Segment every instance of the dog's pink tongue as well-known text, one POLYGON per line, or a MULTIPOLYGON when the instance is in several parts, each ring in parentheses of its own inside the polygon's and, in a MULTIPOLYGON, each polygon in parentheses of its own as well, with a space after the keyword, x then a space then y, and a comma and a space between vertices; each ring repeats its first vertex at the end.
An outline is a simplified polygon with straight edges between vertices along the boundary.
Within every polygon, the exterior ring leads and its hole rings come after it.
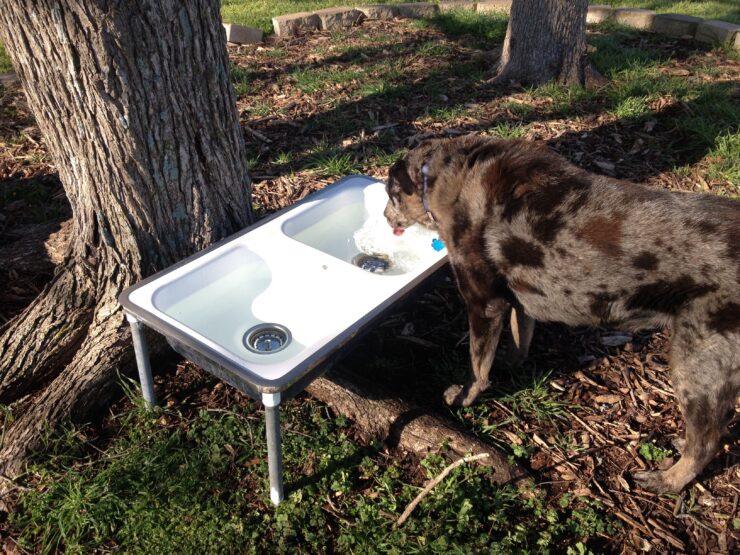
POLYGON ((397 228, 393 228, 393 231, 394 235, 399 236, 403 234, 405 229, 396 227, 397 228))

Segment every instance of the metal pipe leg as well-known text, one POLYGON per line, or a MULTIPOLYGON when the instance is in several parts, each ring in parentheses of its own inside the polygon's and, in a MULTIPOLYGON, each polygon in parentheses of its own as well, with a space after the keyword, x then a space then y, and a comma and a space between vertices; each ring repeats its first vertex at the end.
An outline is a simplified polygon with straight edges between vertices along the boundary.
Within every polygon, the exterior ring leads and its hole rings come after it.
POLYGON ((280 393, 270 394, 262 393, 262 400, 265 407, 266 425, 266 434, 268 450, 268 463, 270 494, 270 498, 273 504, 277 506, 284 498, 283 483, 282 446, 281 440, 280 419, 279 405, 280 403, 280 393))
POLYGON ((127 313, 127 319, 130 324, 140 382, 143 395, 149 409, 153 408, 156 404, 154 392, 151 366, 148 348, 144 332, 144 326, 133 316, 127 313))

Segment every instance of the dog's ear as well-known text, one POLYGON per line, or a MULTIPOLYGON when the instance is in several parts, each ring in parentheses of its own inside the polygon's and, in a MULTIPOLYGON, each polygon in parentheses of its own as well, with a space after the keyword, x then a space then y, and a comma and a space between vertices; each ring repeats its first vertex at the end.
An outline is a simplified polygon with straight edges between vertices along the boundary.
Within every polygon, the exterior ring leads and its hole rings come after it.
POLYGON ((407 163, 404 159, 400 159, 392 166, 389 172, 389 183, 397 183, 405 194, 411 195, 416 191, 417 187, 409 175, 407 163))

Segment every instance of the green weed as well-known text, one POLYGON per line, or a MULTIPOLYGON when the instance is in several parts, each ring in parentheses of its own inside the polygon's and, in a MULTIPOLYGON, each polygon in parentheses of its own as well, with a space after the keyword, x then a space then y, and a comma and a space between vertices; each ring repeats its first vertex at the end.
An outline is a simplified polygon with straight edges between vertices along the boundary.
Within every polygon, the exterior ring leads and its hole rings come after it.
POLYGON ((649 443, 641 443, 638 449, 639 454, 648 462, 659 462, 671 456, 672 456, 672 451, 658 446, 653 442, 649 443))

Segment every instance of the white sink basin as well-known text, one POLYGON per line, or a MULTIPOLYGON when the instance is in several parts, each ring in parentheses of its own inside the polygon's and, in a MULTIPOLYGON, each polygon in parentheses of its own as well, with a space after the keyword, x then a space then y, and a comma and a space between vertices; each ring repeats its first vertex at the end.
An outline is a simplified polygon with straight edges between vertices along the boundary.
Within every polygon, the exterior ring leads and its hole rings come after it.
POLYGON ((203 355, 242 384, 248 383, 257 394, 286 391, 313 370, 393 303, 445 263, 445 251, 437 252, 430 245, 433 234, 425 230, 409 231, 399 240, 382 221, 382 212, 387 200, 383 184, 365 176, 349 176, 298 203, 123 292, 120 300, 126 311, 167 336, 203 355), (374 269, 390 261, 390 266, 382 273, 371 273, 353 264, 363 253, 362 246, 369 241, 373 244, 371 255, 381 255, 369 263, 374 269), (245 343, 245 336, 256 327, 266 328, 255 333, 256 346, 245 343))

